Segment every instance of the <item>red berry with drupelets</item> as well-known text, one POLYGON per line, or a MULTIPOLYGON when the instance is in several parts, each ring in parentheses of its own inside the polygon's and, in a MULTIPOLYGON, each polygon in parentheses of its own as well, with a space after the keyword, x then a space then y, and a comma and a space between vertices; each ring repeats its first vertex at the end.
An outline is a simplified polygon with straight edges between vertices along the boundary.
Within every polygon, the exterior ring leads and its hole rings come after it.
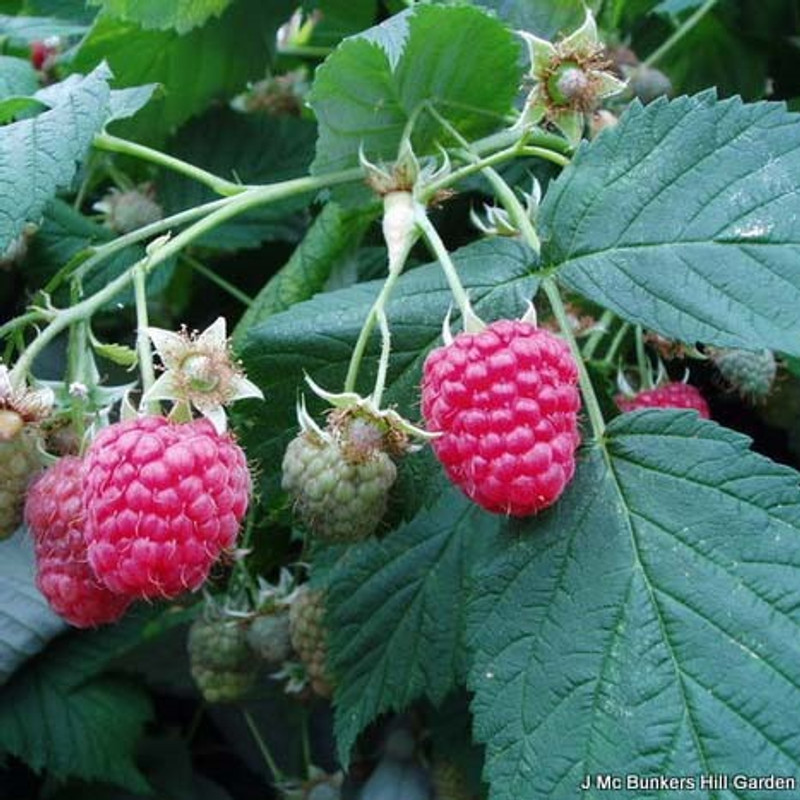
POLYGON ((657 387, 639 392, 631 397, 623 395, 616 395, 615 402, 624 413, 648 408, 696 410, 702 418, 710 418, 709 407, 705 399, 698 389, 692 385, 679 382, 672 382, 657 387))
POLYGON ((461 333, 449 344, 431 351, 424 364, 422 388, 422 409, 429 431, 441 434, 431 443, 452 482, 487 511, 527 517, 549 506, 559 498, 575 473, 575 451, 579 443, 578 414, 580 407, 577 366, 567 344, 552 333, 523 321, 499 320, 477 333, 461 333))
POLYGON ((36 584, 55 612, 76 627, 87 628, 116 621, 123 615, 131 602, 130 596, 113 593, 96 578, 87 561, 87 551, 84 536, 85 516, 83 504, 83 461, 79 458, 68 455, 46 470, 29 488, 25 508, 26 523, 33 537, 37 566, 36 584))
POLYGON ((112 590, 144 598, 170 598, 197 588, 206 580, 212 566, 222 552, 233 547, 241 521, 247 508, 251 482, 244 453, 228 434, 219 434, 207 419, 178 425, 158 416, 145 416, 111 425, 100 432, 87 452, 84 500, 87 511, 86 535, 89 561, 99 578, 112 590))

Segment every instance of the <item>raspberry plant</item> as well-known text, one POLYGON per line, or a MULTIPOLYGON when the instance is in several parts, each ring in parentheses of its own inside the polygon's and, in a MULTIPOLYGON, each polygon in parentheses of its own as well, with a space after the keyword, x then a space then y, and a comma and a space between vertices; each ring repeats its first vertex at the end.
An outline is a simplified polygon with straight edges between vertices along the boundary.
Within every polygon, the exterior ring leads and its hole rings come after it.
MULTIPOLYGON (((125 791, 160 797, 485 797, 502 800, 604 796, 600 775, 695 776, 696 797, 765 797, 751 785, 720 792, 700 776, 746 774, 800 780, 800 742, 792 709, 800 705, 800 502, 796 396, 800 379, 800 119, 778 100, 800 94, 786 59, 800 25, 790 12, 758 9, 757 27, 731 2, 445 2, 171 2, 23 0, 0 20, 0 304, 0 556, 0 795, 63 797, 125 791), (208 752, 221 754, 221 769, 203 770, 208 752)), ((652 796, 624 780, 615 797, 652 796)))

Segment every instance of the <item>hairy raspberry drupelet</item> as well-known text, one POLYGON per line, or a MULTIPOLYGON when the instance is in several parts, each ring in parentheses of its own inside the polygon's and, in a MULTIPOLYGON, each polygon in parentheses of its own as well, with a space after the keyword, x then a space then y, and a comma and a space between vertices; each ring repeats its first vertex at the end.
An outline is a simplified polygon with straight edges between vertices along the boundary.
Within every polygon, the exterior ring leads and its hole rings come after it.
POLYGON ((422 389, 422 411, 430 431, 443 434, 431 443, 451 480, 473 500, 488 511, 526 517, 556 502, 575 473, 575 450, 580 441, 577 425, 580 397, 577 387, 578 369, 567 345, 553 334, 522 321, 499 320, 478 333, 460 333, 451 344, 431 351, 424 365, 422 389))
POLYGON ((673 382, 651 389, 642 391, 631 397, 617 394, 615 401, 618 407, 624 412, 628 412, 646 408, 681 409, 695 410, 703 418, 710 419, 710 412, 707 402, 698 389, 692 385, 679 382, 673 382))
POLYGON ((147 416, 111 425, 100 432, 86 454, 86 472, 84 500, 87 511, 86 533, 89 561, 99 578, 112 590, 144 598, 168 598, 198 587, 206 580, 212 565, 224 550, 232 547, 247 507, 251 482, 244 453, 228 434, 220 435, 206 419, 178 425, 158 416, 147 416))
POLYGON ((68 622, 77 627, 90 627, 115 621, 123 615, 131 602, 130 597, 113 593, 99 582, 88 564, 84 531, 85 517, 82 498, 83 464, 81 459, 72 456, 62 458, 39 477, 29 489, 25 507, 26 522, 33 536, 37 565, 37 586, 54 610, 68 622))

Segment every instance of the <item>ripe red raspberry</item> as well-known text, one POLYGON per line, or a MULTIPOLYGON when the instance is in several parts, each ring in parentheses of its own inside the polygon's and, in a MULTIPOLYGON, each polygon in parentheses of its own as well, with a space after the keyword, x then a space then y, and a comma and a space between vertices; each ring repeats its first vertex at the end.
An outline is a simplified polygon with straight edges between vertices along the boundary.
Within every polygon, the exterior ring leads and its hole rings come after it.
POLYGON ((500 320, 476 334, 460 333, 451 344, 433 350, 425 361, 422 388, 422 410, 430 431, 443 433, 432 444, 450 479, 473 500, 489 511, 517 516, 531 515, 555 502, 574 475, 575 465, 574 452, 580 441, 576 423, 581 400, 577 389, 578 369, 566 343, 551 333, 521 321, 500 320))
POLYGON ((679 382, 673 382, 651 389, 642 391, 631 397, 616 395, 615 400, 618 407, 624 412, 628 412, 646 408, 668 408, 696 410, 701 417, 708 419, 710 415, 708 404, 697 388, 692 385, 679 382))
POLYGON ((100 583, 89 567, 84 536, 85 517, 82 497, 83 463, 80 458, 69 456, 61 459, 40 476, 29 488, 25 508, 26 523, 33 536, 37 563, 37 586, 55 611, 73 626, 84 628, 112 622, 120 618, 131 603, 130 597, 114 593, 100 583))
POLYGON ((206 579, 212 565, 224 550, 232 547, 248 503, 251 482, 244 453, 229 435, 220 435, 206 418, 185 424, 174 424, 159 416, 147 416, 109 426, 100 432, 87 452, 84 501, 87 512, 86 538, 90 565, 109 589, 143 598, 173 597, 185 591, 197 589, 206 579))

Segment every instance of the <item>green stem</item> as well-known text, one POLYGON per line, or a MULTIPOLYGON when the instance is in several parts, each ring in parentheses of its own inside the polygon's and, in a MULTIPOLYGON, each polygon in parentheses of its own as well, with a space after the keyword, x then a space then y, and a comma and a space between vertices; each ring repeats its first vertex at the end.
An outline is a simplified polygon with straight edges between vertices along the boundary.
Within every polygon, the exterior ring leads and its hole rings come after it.
POLYGON ((73 272, 78 279, 85 279, 88 273, 95 267, 116 253, 121 251, 129 246, 153 237, 166 231, 202 217, 217 209, 225 206, 230 200, 220 199, 189 209, 155 222, 112 240, 95 248, 92 256, 80 263, 77 267, 71 262, 57 272, 43 290, 51 295, 73 272))
MULTIPOLYGON (((595 439, 601 441, 605 432, 605 423, 600 406, 579 348, 571 327, 569 319, 557 286, 552 277, 545 277, 541 284, 563 336, 567 341, 578 369, 579 381, 585 405, 595 439)), ((505 186, 500 199, 507 201, 506 209, 518 225, 522 234, 532 249, 536 250, 539 244, 538 238, 533 230, 529 219, 517 197, 501 177, 497 176, 499 182, 505 186), (528 224, 520 224, 524 218, 528 224)))
POLYGON ((95 136, 93 143, 98 149, 135 157, 174 171, 191 178, 207 186, 217 193, 223 196, 231 196, 242 193, 247 187, 227 180, 196 166, 152 148, 140 144, 116 137, 104 132, 95 136))
POLYGON ((30 324, 46 321, 53 317, 49 313, 42 309, 34 309, 10 320, 6 323, 0 326, 0 339, 4 338, 16 330, 30 324))
POLYGON ((419 205, 417 210, 416 223, 432 253, 437 259, 444 272, 454 299, 461 312, 464 331, 473 331, 482 329, 483 324, 472 309, 468 296, 450 256, 434 225, 430 221, 423 206, 419 205))
POLYGON ((283 772, 279 769, 266 743, 261 736, 256 725, 250 714, 246 709, 242 709, 242 714, 246 724, 250 731, 264 760, 273 776, 276 783, 282 783, 286 780, 283 772))
MULTIPOLYGON (((401 272, 407 255, 410 250, 414 240, 408 244, 405 256, 398 260, 400 264, 390 264, 389 272, 380 292, 369 311, 352 353, 345 381, 344 392, 355 392, 360 366, 370 337, 401 272)), ((379 394, 375 402, 379 404, 383 389, 383 385, 376 380, 375 391, 379 394)), ((383 361, 386 343, 384 338, 382 346, 381 358, 383 361)), ((378 379, 382 372, 379 363, 378 379)))
POLYGON ((579 380, 586 409, 594 435, 595 440, 601 441, 605 432, 605 424, 601 409, 576 340, 572 332, 568 316, 558 289, 553 279, 548 277, 542 281, 542 287, 561 330, 562 335, 566 339, 578 368, 579 380))
POLYGON ((520 130, 511 127, 470 143, 472 152, 478 155, 488 152, 499 150, 521 142, 526 146, 533 146, 556 152, 568 157, 572 152, 572 148, 565 138, 535 128, 521 136, 520 130))
MULTIPOLYGON (((139 263, 133 271, 133 282, 135 301, 137 326, 136 345, 143 390, 144 394, 155 384, 155 374, 152 349, 148 332, 149 322, 147 308, 146 285, 147 265, 146 260, 139 263)), ((152 401, 147 404, 147 412, 157 414, 160 409, 159 402, 152 401)))
POLYGON ((391 349, 391 335, 384 307, 380 307, 377 312, 378 323, 380 328, 382 342, 377 374, 372 396, 375 406, 380 409, 382 400, 382 396, 385 386, 391 349))
POLYGON ((520 151, 520 155, 538 157, 551 162, 561 167, 566 167, 570 162, 569 158, 561 154, 545 148, 533 146, 524 146, 520 151))
POLYGON ((641 326, 637 324, 635 332, 636 339, 635 344, 637 364, 640 380, 640 389, 650 389, 653 387, 652 378, 652 369, 646 354, 645 349, 643 331, 641 326))
MULTIPOLYGON (((487 167, 481 170, 492 186, 501 202, 512 217, 524 239, 538 255, 541 249, 539 238, 528 215, 511 188, 499 174, 493 168, 487 167)), ((429 106, 429 111, 437 120, 462 146, 465 157, 473 163, 479 161, 479 157, 475 154, 469 142, 443 117, 433 108, 429 106)))
POLYGON ((519 156, 521 151, 517 144, 488 156, 472 162, 432 182, 425 184, 420 195, 420 200, 426 204, 434 197, 436 193, 453 185, 470 176, 479 172, 484 169, 504 162, 519 156))
POLYGON ((196 239, 229 219, 253 208, 291 196, 319 190, 325 187, 360 179, 363 173, 361 167, 321 176, 310 176, 264 186, 250 188, 238 195, 224 200, 210 213, 166 242, 153 253, 126 271, 90 297, 75 305, 58 311, 50 323, 31 343, 21 355, 12 371, 14 379, 21 379, 29 372, 35 358, 59 334, 77 320, 88 318, 127 287, 131 283, 133 269, 140 264, 146 264, 148 272, 166 261, 196 239))
POLYGON ((603 363, 608 364, 612 364, 627 333, 631 326, 629 322, 624 322, 620 327, 611 343, 608 351, 603 359, 603 363))
POLYGON ((596 350, 605 335, 609 332, 609 328, 615 316, 612 311, 606 309, 597 324, 595 329, 589 337, 583 349, 583 355, 584 359, 589 360, 593 357, 596 350))
POLYGON ((197 259, 187 253, 183 253, 182 258, 190 267, 220 288, 243 305, 249 308, 253 303, 253 299, 238 288, 220 276, 197 259))
POLYGON ((660 60, 682 39, 687 35, 716 4, 718 0, 707 0, 695 12, 684 21, 674 33, 653 52, 650 55, 642 64, 646 67, 651 67, 660 60))
POLYGON ((282 45, 279 49, 280 55, 315 58, 324 59, 334 51, 331 47, 303 45, 282 45))

